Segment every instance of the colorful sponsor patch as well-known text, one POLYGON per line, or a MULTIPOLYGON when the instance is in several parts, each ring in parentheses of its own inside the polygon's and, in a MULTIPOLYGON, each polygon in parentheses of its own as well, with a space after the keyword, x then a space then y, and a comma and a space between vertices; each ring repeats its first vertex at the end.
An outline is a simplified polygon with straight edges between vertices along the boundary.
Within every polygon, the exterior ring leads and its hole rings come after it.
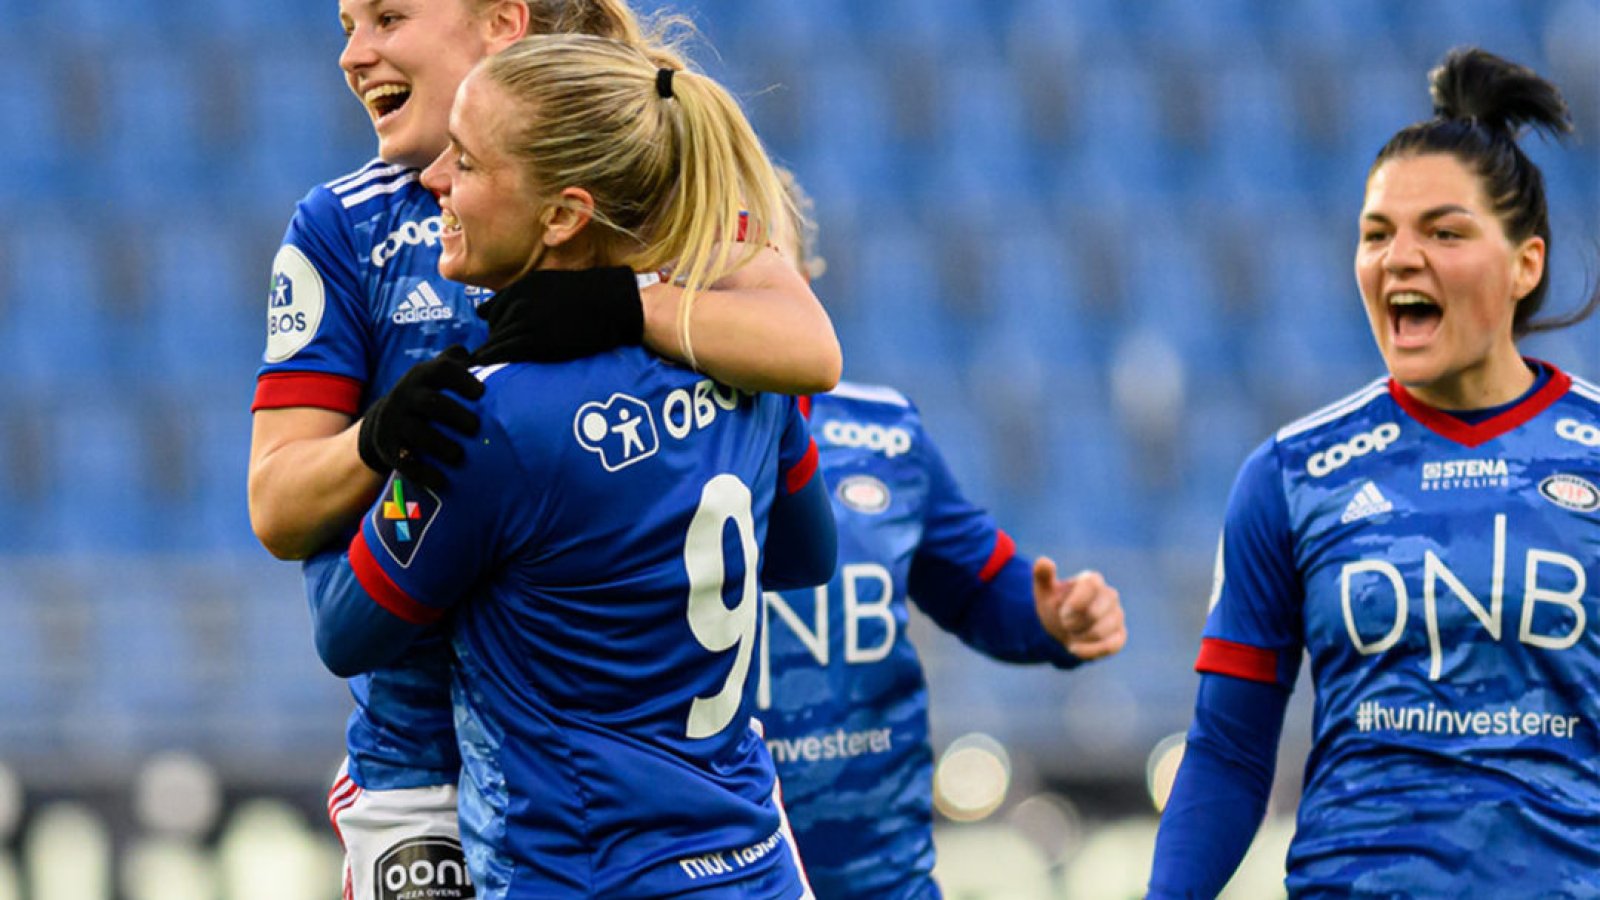
POLYGON ((837 496, 844 505, 856 511, 871 514, 881 513, 888 508, 890 501, 890 490, 881 480, 869 475, 854 475, 841 480, 836 489, 837 496))
POLYGON ((374 523, 380 542, 392 558, 402 567, 408 567, 427 530, 441 507, 441 500, 430 490, 406 481, 397 474, 389 480, 383 501, 374 513, 374 523))
POLYGON ((1600 509, 1600 488, 1583 478, 1568 474, 1555 474, 1544 479, 1539 485, 1539 493, 1552 503, 1564 508, 1579 512, 1589 512, 1600 509))

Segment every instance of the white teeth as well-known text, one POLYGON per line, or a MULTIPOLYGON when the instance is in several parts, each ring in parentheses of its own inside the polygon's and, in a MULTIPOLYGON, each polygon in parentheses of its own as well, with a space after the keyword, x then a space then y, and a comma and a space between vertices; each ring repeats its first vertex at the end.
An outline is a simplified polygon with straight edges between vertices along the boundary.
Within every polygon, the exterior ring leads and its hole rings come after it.
POLYGON ((1388 302, 1390 306, 1417 306, 1421 305, 1432 306, 1439 305, 1433 299, 1421 293, 1408 291, 1391 295, 1388 302))
POLYGON ((371 104, 383 97, 399 95, 407 95, 411 92, 407 87, 397 84, 385 84, 367 90, 362 94, 364 102, 371 104))

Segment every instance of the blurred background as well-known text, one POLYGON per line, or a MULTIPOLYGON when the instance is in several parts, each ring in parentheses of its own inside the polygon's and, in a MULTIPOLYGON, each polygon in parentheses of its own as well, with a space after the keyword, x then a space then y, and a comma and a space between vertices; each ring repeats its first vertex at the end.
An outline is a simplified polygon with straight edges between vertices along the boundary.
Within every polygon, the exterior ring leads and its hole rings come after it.
MULTIPOLYGON (((1425 73, 1451 46, 1472 42, 1530 65, 1564 89, 1579 131, 1570 144, 1526 143, 1548 177, 1554 233, 1551 307, 1573 309, 1600 273, 1600 0, 685 0, 706 39, 695 58, 740 93, 764 138, 815 197, 828 273, 816 284, 844 340, 847 379, 896 385, 911 395, 970 496, 989 506, 1026 552, 1052 554, 1066 570, 1096 566, 1121 590, 1132 637, 1122 656, 1066 675, 990 664, 919 621, 915 631, 932 681, 942 877, 952 898, 1129 897, 1142 892, 1160 799, 1174 769, 1196 681, 1192 668, 1224 503, 1236 465, 1273 429, 1381 375, 1350 272, 1365 171, 1395 129, 1429 114, 1425 73)), ((296 565, 271 560, 249 532, 244 488, 254 373, 261 357, 268 267, 296 201, 311 187, 362 165, 375 143, 335 64, 342 41, 333 0, 0 0, 0 200, 15 211, 0 226, 0 804, 0 899, 336 898, 338 852, 321 812, 350 700, 315 658, 296 565)), ((1232 895, 1274 895, 1309 734, 1309 689, 1292 705, 1272 815, 1232 895)), ((1600 319, 1525 346, 1579 376, 1600 380, 1600 319)))

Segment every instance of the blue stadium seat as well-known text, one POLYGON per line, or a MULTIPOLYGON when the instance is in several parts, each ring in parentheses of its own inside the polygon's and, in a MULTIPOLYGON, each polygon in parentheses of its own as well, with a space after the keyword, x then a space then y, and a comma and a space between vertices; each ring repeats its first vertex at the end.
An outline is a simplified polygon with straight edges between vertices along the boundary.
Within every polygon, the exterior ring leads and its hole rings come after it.
POLYGON ((1059 195, 1072 201, 1091 204, 1163 197, 1171 189, 1176 158, 1162 126, 1160 93, 1148 67, 1119 60, 1097 61, 1091 58, 1084 61, 1085 70, 1073 82, 1072 115, 1079 128, 1079 142, 1072 147, 1074 158, 1064 161, 1073 174, 1060 180, 1059 195))
POLYGON ((92 392, 62 397, 46 431, 52 456, 51 501, 45 505, 38 527, 47 549, 65 553, 150 551, 163 546, 160 524, 152 514, 153 502, 147 483, 153 468, 138 399, 109 385, 92 392))
POLYGON ((327 48, 318 40, 309 45, 275 46, 270 53, 248 55, 240 62, 240 81, 249 88, 239 157, 229 161, 229 183, 219 186, 239 200, 265 212, 277 211, 286 222, 295 202, 314 186, 352 172, 376 154, 376 143, 366 111, 346 86, 343 74, 334 63, 338 47, 327 48))
POLYGON ((171 208, 175 201, 189 201, 204 195, 211 158, 206 152, 213 139, 206 129, 205 92, 211 88, 199 59, 192 54, 172 52, 170 47, 130 44, 107 55, 101 93, 105 117, 97 158, 100 191, 109 199, 131 209, 171 208))
POLYGON ((266 260, 245 258, 246 245, 238 229, 219 222, 191 218, 152 229, 145 235, 149 280, 145 290, 146 316, 141 333, 147 366, 143 368, 147 381, 178 385, 234 385, 245 392, 259 363, 263 338, 262 318, 266 260))
POLYGON ((1432 64, 1450 48, 1463 45, 1478 45, 1499 54, 1539 69, 1538 48, 1539 40, 1530 11, 1539 5, 1516 0, 1414 0, 1391 5, 1397 21, 1395 31, 1411 54, 1432 64))
MULTIPOLYGON (((33 203, 42 196, 66 191, 71 151, 67 144, 59 102, 59 84, 52 74, 49 55, 8 35, 0 39, 0 120, 9 124, 0 131, 0 159, 7 161, 0 169, 0 201, 17 203, 26 199, 33 203)), ((0 22, 13 21, 0 14, 0 22)))
MULTIPOLYGON (((958 172, 980 173, 992 190, 1016 190, 1018 185, 1035 183, 1026 119, 1021 92, 1013 70, 995 61, 972 58, 939 68, 939 90, 934 112, 938 118, 935 135, 937 166, 946 166, 958 172)), ((939 178, 932 187, 936 192, 940 189, 939 178)))
POLYGON ((796 152, 796 168, 807 173, 808 184, 821 195, 823 183, 855 195, 861 201, 872 205, 895 195, 904 186, 906 173, 900 170, 894 128, 894 113, 884 81, 877 67, 857 60, 818 57, 804 84, 795 85, 801 132, 807 144, 796 152))
POLYGON ((7 347, 13 383, 36 393, 96 384, 106 373, 117 371, 116 360, 134 337, 116 328, 103 307, 105 291, 111 286, 103 267, 102 248, 96 239, 71 224, 46 217, 5 233, 11 264, 7 289, 0 292, 8 306, 0 320, 0 333, 7 347))
POLYGON ((1302 161, 1307 154, 1296 141, 1298 112, 1290 92, 1291 83, 1259 56, 1246 53, 1218 63, 1207 78, 1203 93, 1209 95, 1207 142, 1209 153, 1199 187, 1205 196, 1257 209, 1300 196, 1306 182, 1302 161))
POLYGON ((1129 243, 1126 264, 1128 299, 1127 324, 1160 333, 1178 348, 1188 363, 1204 367, 1228 365, 1229 361, 1223 356, 1223 311, 1204 243, 1206 237, 1183 226, 1171 211, 1149 208, 1131 214, 1128 219, 1139 238, 1129 243))
POLYGON ((856 298, 853 305, 860 311, 860 333, 853 335, 860 345, 872 348, 869 360, 851 360, 852 377, 883 378, 862 369, 878 372, 910 369, 924 360, 954 359, 955 349, 943 318, 945 303, 938 265, 930 246, 916 231, 886 214, 878 217, 872 230, 863 232, 857 252, 857 281, 850 289, 856 298))
POLYGON ((184 733, 200 725, 205 711, 200 705, 203 687, 213 680, 204 666, 207 655, 191 616, 190 604, 202 598, 187 598, 176 578, 169 580, 152 571, 106 566, 84 579, 90 644, 85 657, 93 662, 87 702, 105 720, 116 721, 128 728, 121 734, 135 742, 135 749, 186 743, 194 735, 184 733))

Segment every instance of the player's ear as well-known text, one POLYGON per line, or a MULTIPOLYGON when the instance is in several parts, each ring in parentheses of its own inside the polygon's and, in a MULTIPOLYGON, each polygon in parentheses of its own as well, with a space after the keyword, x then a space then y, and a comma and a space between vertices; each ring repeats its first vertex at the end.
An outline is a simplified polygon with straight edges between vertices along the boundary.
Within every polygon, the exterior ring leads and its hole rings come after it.
POLYGON ((595 204, 592 196, 585 188, 569 187, 562 191, 556 203, 547 209, 543 241, 547 246, 554 247, 568 242, 580 233, 592 220, 595 204))
MULTIPOLYGON (((528 34, 529 22, 529 10, 525 0, 496 0, 479 13, 479 20, 488 55, 497 53, 528 34)), ((462 0, 469 3, 473 0, 462 0)))

